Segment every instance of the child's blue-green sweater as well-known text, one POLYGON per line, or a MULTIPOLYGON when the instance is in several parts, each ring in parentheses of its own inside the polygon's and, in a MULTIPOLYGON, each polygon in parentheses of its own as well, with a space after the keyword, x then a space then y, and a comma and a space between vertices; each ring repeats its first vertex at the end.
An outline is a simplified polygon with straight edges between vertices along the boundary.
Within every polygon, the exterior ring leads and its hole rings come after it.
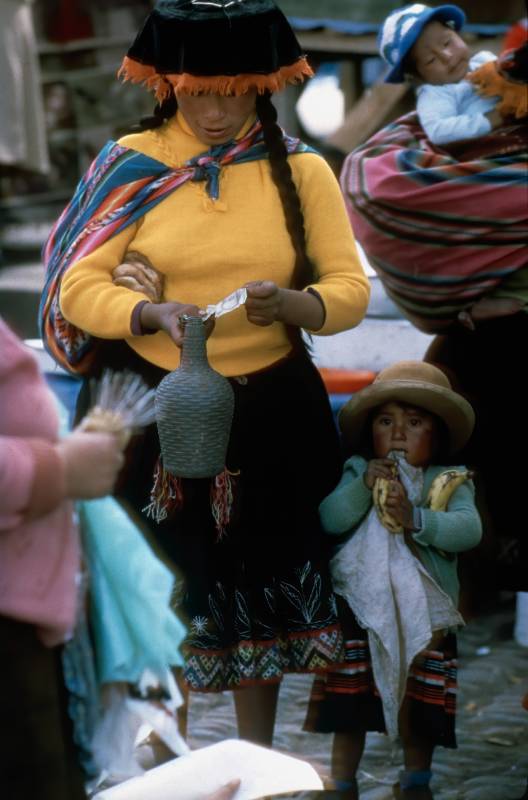
MULTIPOLYGON (((421 510, 422 528, 417 532, 412 533, 422 563, 439 585, 458 606, 459 586, 456 553, 471 549, 479 543, 482 535, 481 521, 474 500, 474 487, 471 481, 463 483, 452 494, 446 511, 435 511, 425 508, 427 494, 434 478, 446 469, 464 469, 463 467, 429 466, 424 471, 424 484, 422 497, 418 506, 421 510), (448 558, 440 552, 451 554, 448 558)), ((372 491, 365 485, 363 477, 367 468, 367 461, 358 455, 346 460, 342 477, 337 487, 321 504, 319 510, 323 527, 327 533, 342 536, 346 534, 353 535, 372 506, 372 491)))

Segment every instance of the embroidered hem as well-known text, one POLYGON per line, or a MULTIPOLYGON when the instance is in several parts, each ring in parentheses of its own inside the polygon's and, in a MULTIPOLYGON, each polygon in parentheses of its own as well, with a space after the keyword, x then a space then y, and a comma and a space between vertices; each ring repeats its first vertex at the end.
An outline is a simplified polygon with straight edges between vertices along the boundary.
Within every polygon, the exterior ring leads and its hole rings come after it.
POLYGON ((340 626, 335 624, 319 630, 293 633, 267 641, 242 640, 229 648, 218 650, 208 650, 186 645, 182 648, 185 658, 184 679, 191 691, 216 692, 247 686, 279 682, 285 673, 325 673, 328 669, 336 670, 343 666, 343 639, 340 626))

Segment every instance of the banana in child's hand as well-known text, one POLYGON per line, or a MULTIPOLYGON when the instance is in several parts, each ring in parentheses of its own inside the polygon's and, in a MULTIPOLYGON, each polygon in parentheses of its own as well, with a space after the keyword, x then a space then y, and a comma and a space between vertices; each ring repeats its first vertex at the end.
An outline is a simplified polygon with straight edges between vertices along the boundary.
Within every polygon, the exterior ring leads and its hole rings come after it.
POLYGON ((453 493, 460 485, 474 476, 473 472, 469 470, 462 470, 450 469, 444 471, 434 478, 428 493, 426 500, 426 507, 436 511, 446 511, 450 498, 453 493))
MULTIPOLYGON (((403 528, 399 522, 391 515, 386 506, 390 484, 390 480, 383 477, 376 477, 373 487, 373 503, 381 523, 384 527, 392 533, 403 533, 403 528)), ((397 473, 397 467, 395 463, 393 470, 395 477, 397 473)))

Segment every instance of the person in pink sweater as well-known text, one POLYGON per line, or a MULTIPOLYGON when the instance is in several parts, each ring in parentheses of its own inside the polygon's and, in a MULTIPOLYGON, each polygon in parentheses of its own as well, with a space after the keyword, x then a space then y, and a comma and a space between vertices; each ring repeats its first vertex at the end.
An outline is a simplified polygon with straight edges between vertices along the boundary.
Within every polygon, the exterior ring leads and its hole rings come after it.
POLYGON ((79 594, 78 589, 81 570, 81 554, 72 501, 103 496, 111 492, 124 458, 115 436, 105 433, 74 432, 59 441, 57 406, 34 357, 0 317, 0 715, 4 728, 3 745, 0 754, 0 784, 2 796, 15 800, 74 800, 85 797, 82 774, 77 764, 66 708, 66 699, 60 659, 61 644, 69 638, 75 623, 79 594))

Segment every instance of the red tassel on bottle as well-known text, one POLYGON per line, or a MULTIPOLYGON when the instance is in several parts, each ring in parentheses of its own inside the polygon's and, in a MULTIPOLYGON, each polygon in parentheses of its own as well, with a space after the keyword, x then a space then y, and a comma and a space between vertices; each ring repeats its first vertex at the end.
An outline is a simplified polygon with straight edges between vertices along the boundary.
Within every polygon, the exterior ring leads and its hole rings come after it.
POLYGON ((182 482, 181 478, 174 476, 164 469, 160 456, 158 458, 154 473, 154 481, 150 495, 150 502, 143 510, 150 517, 154 519, 158 523, 166 519, 175 511, 179 510, 183 505, 183 499, 182 482))
MULTIPOLYGON (((154 481, 150 495, 150 503, 142 510, 158 523, 163 521, 182 508, 184 500, 181 478, 173 475, 164 469, 160 456, 156 463, 154 474, 154 481)), ((211 511, 214 518, 218 541, 224 537, 231 517, 234 495, 234 480, 241 472, 230 472, 226 467, 222 472, 211 479, 210 497, 211 511)))
POLYGON ((214 477, 211 482, 211 490, 210 494, 211 502, 211 509, 215 522, 217 533, 217 541, 221 540, 226 534, 226 528, 230 521, 233 503, 234 491, 234 477, 238 476, 241 472, 230 472, 226 467, 223 471, 214 477))

